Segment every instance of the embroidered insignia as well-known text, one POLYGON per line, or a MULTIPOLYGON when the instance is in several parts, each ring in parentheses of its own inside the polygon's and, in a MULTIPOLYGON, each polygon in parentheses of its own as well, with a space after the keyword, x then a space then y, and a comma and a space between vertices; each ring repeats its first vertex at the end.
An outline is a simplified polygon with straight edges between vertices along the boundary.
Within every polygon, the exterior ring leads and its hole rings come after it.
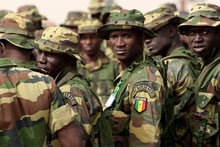
POLYGON ((155 87, 153 87, 151 82, 140 82, 136 83, 132 92, 132 97, 135 97, 136 94, 141 91, 144 91, 149 94, 150 97, 153 98, 156 96, 155 89, 155 87))
POLYGON ((70 102, 72 106, 76 105, 77 103, 73 95, 69 92, 63 92, 63 95, 65 98, 66 99, 70 102))
POLYGON ((147 99, 146 98, 138 97, 137 97, 135 101, 134 108, 138 113, 140 113, 146 110, 147 108, 147 99))

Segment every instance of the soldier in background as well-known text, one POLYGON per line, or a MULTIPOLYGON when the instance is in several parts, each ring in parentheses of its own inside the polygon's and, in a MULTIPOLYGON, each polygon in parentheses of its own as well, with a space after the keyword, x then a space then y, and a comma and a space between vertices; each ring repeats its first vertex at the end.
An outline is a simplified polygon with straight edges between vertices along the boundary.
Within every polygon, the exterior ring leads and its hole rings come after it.
POLYGON ((87 19, 82 23, 79 26, 78 35, 79 33, 80 39, 81 55, 86 65, 82 67, 81 70, 82 75, 90 82, 96 93, 99 97, 103 107, 112 91, 113 83, 114 80, 118 74, 118 70, 117 68, 118 63, 117 62, 110 59, 101 51, 101 47, 102 39, 99 38, 96 33, 96 29, 100 26, 101 26, 101 22, 97 19, 91 18, 92 19, 87 19))
MULTIPOLYGON (((78 130, 79 141, 83 143, 84 147, 88 142, 89 145, 89 137, 91 130, 93 126, 96 122, 102 110, 102 107, 97 96, 93 91, 88 82, 82 78, 82 76, 78 74, 77 69, 77 61, 82 59, 79 55, 80 48, 79 47, 79 35, 72 31, 72 30, 61 27, 49 27, 43 31, 42 38, 35 40, 36 48, 38 49, 37 64, 38 67, 47 74, 51 75, 55 80, 56 83, 60 89, 64 96, 66 102, 71 104, 75 114, 78 114, 78 117, 76 117, 73 124, 78 130)), ((59 144, 55 139, 51 144, 59 144)))
MULTIPOLYGON (((114 11, 118 11, 122 10, 121 6, 117 5, 112 5, 114 6, 107 6, 103 8, 101 14, 100 19, 102 23, 103 24, 104 24, 108 23, 109 19, 109 17, 110 13, 114 11)), ((103 40, 101 47, 101 49, 105 54, 105 55, 111 59, 114 59, 114 55, 110 46, 109 45, 108 40, 103 40)))
POLYGON ((185 126, 181 126, 187 130, 187 137, 180 139, 187 144, 184 146, 195 146, 216 147, 220 146, 220 122, 220 84, 220 42, 220 16, 219 18, 220 11, 220 7, 216 5, 212 4, 195 4, 190 10, 187 21, 179 25, 179 31, 180 33, 188 36, 190 45, 192 49, 197 55, 201 57, 202 61, 202 69, 198 78, 195 85, 195 96, 190 99, 192 105, 190 105, 184 109, 185 115, 183 115, 185 120, 188 120, 188 122, 185 126))
POLYGON ((46 146, 46 141, 48 130, 52 134, 57 134, 59 140, 63 146, 83 146, 78 137, 76 130, 71 122, 78 116, 69 105, 64 103, 62 95, 55 84, 55 81, 49 76, 31 70, 20 65, 20 61, 28 61, 32 44, 29 36, 34 37, 29 27, 33 26, 31 21, 13 13, 6 13, 0 20, 0 98, 0 107, 1 105, 0 114, 0 146, 46 146))
POLYGON ((106 7, 106 0, 89 0, 89 6, 88 6, 90 17, 93 18, 100 19, 101 13, 103 8, 106 7))
POLYGON ((162 108, 162 103, 164 96, 164 88, 162 76, 156 66, 151 59, 144 54, 144 41, 145 37, 152 37, 156 34, 144 27, 144 16, 139 10, 134 9, 132 10, 125 10, 118 12, 113 12, 110 14, 108 23, 98 28, 97 33, 100 38, 105 39, 109 39, 110 44, 117 59, 118 59, 123 70, 114 82, 115 89, 109 98, 106 103, 106 108, 100 119, 99 123, 97 124, 100 128, 100 146, 128 146, 132 147, 145 146, 160 146, 160 135, 161 131, 160 124, 162 108))
MULTIPOLYGON (((28 18, 27 20, 22 17, 10 12, 1 12, 4 19, 1 19, 0 24, 1 41, 6 43, 10 45, 12 49, 2 50, 1 52, 1 56, 4 57, 9 57, 12 59, 17 60, 14 62, 20 66, 27 68, 35 69, 36 66, 34 64, 36 63, 31 61, 31 55, 34 48, 32 44, 34 37, 32 30, 33 28, 33 23, 28 18), (11 28, 13 28, 13 32, 12 30, 11 28)), ((4 44, 2 44, 2 48, 5 48, 4 44)))
MULTIPOLYGON (((169 92, 170 92, 168 97, 165 102, 164 106, 163 123, 165 129, 166 127, 166 131, 163 136, 163 141, 164 146, 174 145, 174 143, 181 144, 182 142, 174 139, 180 137, 175 134, 171 134, 177 130, 168 131, 167 128, 173 129, 173 126, 170 126, 170 122, 173 115, 175 115, 175 108, 179 106, 181 101, 190 88, 191 88, 198 76, 200 69, 200 65, 197 57, 191 50, 187 50, 183 45, 180 39, 177 29, 178 24, 179 24, 185 20, 181 16, 175 15, 174 11, 173 11, 166 7, 160 7, 148 12, 144 15, 146 19, 145 22, 145 26, 150 29, 157 33, 157 36, 149 39, 146 39, 145 42, 149 51, 150 51, 151 56, 161 56, 161 60, 167 64, 167 87, 169 92)), ((182 132, 178 132, 180 136, 183 135, 182 132)))
POLYGON ((29 19, 33 22, 34 26, 33 28, 34 36, 36 37, 40 37, 42 33, 43 29, 42 24, 42 20, 47 18, 43 16, 39 13, 39 12, 38 8, 34 5, 23 5, 17 8, 17 13, 20 15, 25 17, 29 19))
POLYGON ((83 11, 70 11, 70 13, 69 11, 66 19, 64 23, 60 24, 60 26, 68 28, 72 30, 77 33, 78 31, 78 26, 80 23, 80 21, 88 18, 88 13, 83 11))

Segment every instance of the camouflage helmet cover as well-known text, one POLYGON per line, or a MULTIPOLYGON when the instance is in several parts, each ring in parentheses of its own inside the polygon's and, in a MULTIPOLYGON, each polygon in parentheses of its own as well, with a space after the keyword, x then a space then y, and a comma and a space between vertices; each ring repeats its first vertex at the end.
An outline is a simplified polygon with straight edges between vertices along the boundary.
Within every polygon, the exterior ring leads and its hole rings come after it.
POLYGON ((186 35, 189 28, 193 26, 203 26, 216 27, 220 25, 220 7, 216 5, 212 4, 206 4, 202 3, 204 4, 197 4, 192 7, 190 11, 188 16, 187 21, 179 25, 178 29, 181 34, 186 35))
POLYGON ((17 12, 18 14, 23 16, 26 17, 34 22, 41 21, 44 17, 39 13, 38 8, 34 5, 22 5, 24 6, 20 6, 17 10, 17 12))
POLYGON ((17 14, 10 12, 2 14, 1 13, 0 26, 0 34, 1 32, 0 39, 8 40, 7 41, 16 46, 26 49, 33 49, 32 39, 34 38, 32 30, 33 26, 33 25, 32 21, 17 14))
POLYGON ((159 29, 167 24, 171 24, 169 23, 175 24, 179 24, 185 21, 184 20, 184 19, 175 13, 176 12, 167 7, 160 7, 156 9, 148 12, 145 15, 144 13, 145 21, 144 23, 145 27, 146 27, 154 31, 158 30, 159 29))
POLYGON ((137 29, 143 31, 144 33, 147 37, 151 37, 155 36, 155 33, 148 29, 149 28, 144 27, 144 21, 145 19, 142 13, 139 11, 135 9, 131 10, 124 10, 123 8, 123 10, 111 12, 109 17, 109 21, 108 23, 103 25, 97 29, 97 34, 100 38, 105 39, 109 39, 109 35, 110 31, 115 30, 120 30, 137 29))
POLYGON ((36 45, 36 49, 37 48, 43 51, 61 54, 66 54, 79 60, 81 60, 80 56, 79 55, 80 48, 79 47, 79 35, 69 29, 63 27, 55 26, 53 27, 49 27, 44 30, 40 39, 37 39, 34 41, 36 45))
POLYGON ((116 10, 120 10, 123 8, 121 6, 117 5, 113 5, 111 6, 107 6, 103 8, 100 16, 100 21, 101 19, 102 23, 105 23, 105 21, 109 16, 112 11, 116 10))
POLYGON ((101 26, 101 21, 100 23, 99 19, 91 18, 83 20, 82 21, 81 23, 78 27, 78 34, 92 33, 96 33, 97 28, 100 26, 101 26))

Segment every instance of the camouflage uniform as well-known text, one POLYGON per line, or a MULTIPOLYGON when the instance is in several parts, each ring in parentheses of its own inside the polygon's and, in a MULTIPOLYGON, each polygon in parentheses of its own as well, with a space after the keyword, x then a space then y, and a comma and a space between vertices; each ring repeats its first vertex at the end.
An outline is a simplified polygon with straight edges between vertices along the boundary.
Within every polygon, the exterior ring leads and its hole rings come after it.
MULTIPOLYGON (((118 75, 118 70, 117 72, 118 66, 118 65, 117 61, 113 61, 106 56, 105 57, 104 53, 101 51, 96 54, 99 54, 96 61, 94 61, 98 64, 95 66, 87 61, 84 66, 79 70, 81 71, 80 73, 90 82, 96 93, 98 95, 103 107, 112 91, 113 86, 113 82, 117 75, 118 75)), ((88 20, 84 20, 83 22, 79 27, 78 33, 80 36, 84 34, 95 34, 96 30, 101 24, 101 22, 97 19, 86 19, 88 20)), ((87 54, 82 52, 81 53, 83 58, 83 54, 87 54)))
MULTIPOLYGON (((176 106, 177 108, 180 104, 181 98, 182 100, 185 95, 184 94, 188 92, 188 89, 190 89, 197 78, 200 70, 200 65, 198 59, 198 57, 194 54, 192 50, 188 50, 186 49, 182 46, 179 47, 174 49, 169 53, 170 54, 161 58, 162 62, 168 63, 167 64, 167 88, 170 90, 169 95, 165 102, 164 107, 164 113, 165 119, 163 123, 164 127, 164 128, 168 128, 172 129, 164 133, 163 137, 165 137, 164 142, 165 140, 164 146, 174 146, 174 143, 179 144, 179 140, 175 140, 175 135, 171 134, 176 131, 172 130, 174 124, 170 124, 172 117, 176 113, 175 108, 176 106), (172 141, 167 139, 167 137, 169 137, 172 136, 172 141)), ((184 21, 183 18, 180 17, 174 14, 174 12, 169 9, 165 7, 161 7, 147 13, 144 15, 146 19, 145 22, 145 26, 153 30, 154 31, 156 31, 165 26, 168 24, 179 24, 184 21)))
MULTIPOLYGON (((96 121, 100 115, 102 108, 97 96, 92 90, 88 83, 80 76, 72 66, 67 66, 61 71, 57 75, 55 79, 56 82, 64 96, 66 101, 70 103, 75 113, 79 115, 76 117, 74 123, 80 124, 84 129, 88 137, 90 134, 92 127, 96 122, 96 121)), ((60 27, 48 27, 43 33, 40 39, 35 41, 39 50, 60 54, 66 54, 72 57, 74 62, 76 62, 75 59, 81 60, 79 53, 79 35, 70 30, 60 27)), ((89 139, 85 138, 85 143, 89 139)))
MULTIPOLYGON (((162 102, 164 94, 164 90, 163 79, 159 71, 150 58, 144 58, 142 53, 127 68, 125 68, 115 80, 115 87, 114 91, 107 101, 106 105, 107 107, 102 115, 98 124, 98 128, 100 128, 101 137, 100 138, 101 146, 129 146, 133 147, 144 146, 160 146, 160 135, 161 131, 160 124, 162 109, 162 102), (106 138, 104 138, 105 133, 109 133, 106 138), (110 100, 113 100, 113 103, 111 104, 110 100), (110 130, 107 130, 109 126, 110 130), (114 141, 111 140, 113 137, 114 141)), ((98 28, 97 32, 100 37, 104 39, 108 39, 110 31, 117 30, 125 30, 136 29, 143 32, 145 36, 154 36, 154 33, 143 26, 144 17, 140 11, 133 9, 135 10, 124 10, 120 12, 115 12, 110 14, 110 22, 98 28)))
MULTIPOLYGON (((65 105, 62 95, 55 84, 55 81, 50 77, 23 67, 22 67, 12 60, 7 58, 0 58, 0 116, 0 146, 6 147, 7 146, 11 147, 36 146, 46 146, 47 131, 49 127, 50 133, 54 134, 76 118, 78 114, 73 111, 69 105, 65 105)), ((13 13, 7 13, 4 17, 0 19, 0 40, 6 40, 12 44, 26 50, 33 49, 28 39, 34 36, 28 30, 31 25, 31 22, 13 13)))
MULTIPOLYGON (((203 65, 202 69, 196 83, 195 88, 195 96, 191 98, 193 102, 191 106, 187 111, 185 116, 188 121, 187 127, 189 132, 190 138, 183 140, 189 144, 184 146, 195 146, 216 147, 220 147, 220 136, 219 125, 220 117, 219 119, 220 114, 219 110, 220 106, 219 103, 220 97, 219 93, 220 93, 219 87, 220 83, 220 78, 219 80, 220 74, 220 58, 219 42, 216 43, 217 48, 209 48, 211 54, 207 58, 202 56, 203 65)), ((189 28, 194 27, 198 27, 203 28, 207 27, 216 28, 220 26, 220 16, 219 18, 220 11, 220 7, 216 5, 210 4, 195 4, 191 9, 187 21, 179 25, 179 30, 181 34, 188 35, 189 28)))

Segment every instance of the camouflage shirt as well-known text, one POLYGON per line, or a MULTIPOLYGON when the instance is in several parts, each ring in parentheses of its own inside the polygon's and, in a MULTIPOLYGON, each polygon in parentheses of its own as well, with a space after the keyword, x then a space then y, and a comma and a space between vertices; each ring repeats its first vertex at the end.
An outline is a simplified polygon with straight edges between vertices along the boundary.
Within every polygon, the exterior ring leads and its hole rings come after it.
POLYGON ((164 90, 163 79, 158 69, 150 62, 146 61, 142 62, 142 58, 135 62, 130 66, 122 71, 120 75, 116 78, 115 83, 116 87, 113 94, 115 94, 115 100, 113 104, 108 108, 105 111, 111 110, 111 114, 109 117, 112 130, 112 135, 116 146, 136 146, 134 147, 143 146, 160 146, 160 135, 161 131, 160 124, 162 109, 162 103, 164 96, 164 90))
POLYGON ((53 134, 60 129, 71 122, 77 115, 69 106, 64 103, 62 96, 51 77, 30 70, 22 67, 18 67, 16 63, 9 59, 5 59, 1 58, 0 61, 0 114, 0 146, 14 146, 18 147, 29 146, 45 146, 47 130, 48 126, 50 131, 53 134))
POLYGON ((89 136, 93 125, 94 125, 99 117, 102 110, 102 107, 100 102, 98 98, 94 92, 93 91, 88 82, 83 79, 79 74, 74 71, 73 71, 72 67, 68 67, 61 71, 55 79, 57 84, 59 87, 65 98, 66 102, 69 102, 72 106, 73 109, 76 114, 78 114, 78 117, 76 117, 75 122, 81 125, 88 136, 89 136))

